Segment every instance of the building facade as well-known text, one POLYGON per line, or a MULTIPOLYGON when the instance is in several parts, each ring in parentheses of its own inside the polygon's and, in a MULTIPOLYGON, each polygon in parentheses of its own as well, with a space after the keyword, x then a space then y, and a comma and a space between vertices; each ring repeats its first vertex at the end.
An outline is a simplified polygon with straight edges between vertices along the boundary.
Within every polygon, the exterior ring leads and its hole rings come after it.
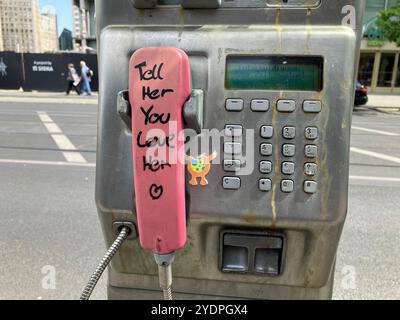
POLYGON ((73 43, 72 31, 68 30, 69 29, 64 28, 59 38, 59 46, 60 50, 65 51, 70 51, 74 50, 73 43))
POLYGON ((40 36, 38 31, 40 30, 40 17, 38 0, 0 0, 0 8, 1 30, 3 46, 3 51, 28 52, 40 52, 41 49, 40 44, 40 36))
POLYGON ((2 30, 2 26, 1 13, 0 16, 0 51, 4 51, 3 39, 2 30))
POLYGON ((58 50, 57 26, 57 17, 53 14, 48 13, 40 14, 39 7, 39 0, 0 0, 0 51, 30 52, 34 53, 49 52, 53 52, 58 50))
POLYGON ((385 40, 383 33, 376 25, 377 16, 379 12, 388 8, 396 4, 396 0, 367 0, 364 22, 363 35, 363 39, 361 45, 361 51, 358 78, 360 82, 368 87, 371 93, 377 93, 400 94, 400 62, 399 64, 400 48, 396 44, 385 40))
POLYGON ((57 16, 49 13, 45 13, 40 15, 40 38, 41 52, 53 52, 58 51, 59 47, 57 33, 57 16))
POLYGON ((73 29, 74 46, 76 50, 84 52, 92 52, 96 51, 96 38, 95 5, 94 0, 72 0, 73 20, 73 29))

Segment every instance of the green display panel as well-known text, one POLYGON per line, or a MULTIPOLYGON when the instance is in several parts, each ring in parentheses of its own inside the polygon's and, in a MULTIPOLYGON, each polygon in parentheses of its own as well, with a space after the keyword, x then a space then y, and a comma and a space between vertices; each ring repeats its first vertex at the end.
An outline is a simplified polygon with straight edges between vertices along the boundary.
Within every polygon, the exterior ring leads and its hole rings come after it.
POLYGON ((323 58, 319 57, 271 56, 227 56, 225 85, 226 89, 251 90, 284 90, 307 91, 321 91, 323 87, 323 58))

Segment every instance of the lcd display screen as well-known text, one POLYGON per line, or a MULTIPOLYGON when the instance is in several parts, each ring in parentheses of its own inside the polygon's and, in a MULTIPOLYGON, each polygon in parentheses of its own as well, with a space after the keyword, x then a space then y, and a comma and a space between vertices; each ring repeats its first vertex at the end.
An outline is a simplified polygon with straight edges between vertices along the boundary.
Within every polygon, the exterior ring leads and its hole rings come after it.
POLYGON ((232 90, 284 90, 307 91, 321 91, 323 87, 323 58, 315 56, 300 57, 298 56, 231 56, 227 56, 225 87, 232 90))

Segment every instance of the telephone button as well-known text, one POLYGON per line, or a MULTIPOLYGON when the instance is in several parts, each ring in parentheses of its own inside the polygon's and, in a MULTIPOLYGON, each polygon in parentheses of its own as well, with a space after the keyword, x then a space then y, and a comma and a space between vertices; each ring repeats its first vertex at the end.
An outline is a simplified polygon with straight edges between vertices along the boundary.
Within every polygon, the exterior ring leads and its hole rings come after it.
POLYGON ((305 130, 305 135, 306 139, 310 140, 314 140, 318 138, 318 128, 316 127, 307 127, 305 130))
POLYGON ((284 144, 282 147, 282 155, 286 157, 291 157, 295 156, 295 149, 296 151, 295 145, 291 144, 284 144))
POLYGON ((282 136, 286 139, 294 139, 296 135, 296 128, 294 127, 287 126, 283 128, 282 132, 282 136))
POLYGON ((225 107, 227 111, 242 111, 244 107, 244 101, 241 99, 227 99, 226 102, 225 107))
POLYGON ((313 163, 306 163, 304 166, 304 171, 307 176, 315 176, 317 172, 317 164, 313 163))
POLYGON ((236 155, 240 155, 242 151, 242 147, 241 143, 231 142, 226 142, 224 145, 224 150, 225 154, 232 155, 230 154, 236 155))
POLYGON ((264 143, 260 145, 260 152, 262 156, 271 156, 273 152, 273 148, 272 144, 268 144, 264 143))
POLYGON ((261 129, 261 137, 266 139, 274 137, 273 136, 273 134, 274 130, 272 126, 262 126, 261 129))
POLYGON ((304 184, 304 192, 309 194, 313 194, 317 192, 317 188, 318 186, 317 182, 313 181, 305 181, 304 184))
POLYGON ((224 170, 228 172, 235 172, 240 169, 241 165, 241 164, 240 160, 224 160, 224 170))
POLYGON ((255 112, 265 112, 269 111, 270 107, 270 105, 269 100, 259 99, 255 99, 251 101, 251 110, 255 112))
POLYGON ((305 156, 309 158, 316 158, 318 153, 318 147, 315 145, 306 145, 305 148, 305 156))
POLYGON ((229 137, 241 137, 243 133, 243 127, 240 125, 226 125, 225 128, 225 135, 229 137))
POLYGON ((223 180, 223 188, 225 189, 232 190, 236 190, 240 189, 241 185, 241 181, 240 178, 236 177, 224 177, 223 180))
POLYGON ((291 180, 282 180, 281 183, 281 191, 285 193, 289 193, 293 192, 294 188, 294 182, 291 180))
POLYGON ((272 171, 272 162, 270 161, 261 161, 259 165, 259 169, 260 173, 267 174, 271 173, 272 171))
POLYGON ((321 112, 322 108, 322 106, 321 101, 306 100, 303 104, 303 111, 307 113, 317 113, 321 112))
POLYGON ((277 110, 280 112, 294 112, 296 107, 296 102, 293 100, 279 100, 277 103, 277 110))
POLYGON ((281 171, 282 169, 282 174, 289 175, 290 175, 294 174, 295 170, 295 164, 292 162, 283 162, 282 164, 281 171))
POLYGON ((260 179, 259 182, 259 190, 265 192, 267 192, 271 190, 272 188, 272 181, 269 179, 260 179))

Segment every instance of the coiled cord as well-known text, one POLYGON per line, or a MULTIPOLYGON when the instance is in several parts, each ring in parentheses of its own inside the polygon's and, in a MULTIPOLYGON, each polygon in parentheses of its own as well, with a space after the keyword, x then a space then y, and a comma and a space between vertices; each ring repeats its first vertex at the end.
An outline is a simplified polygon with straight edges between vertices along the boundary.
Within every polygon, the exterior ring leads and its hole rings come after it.
POLYGON ((165 289, 163 289, 163 296, 164 300, 173 300, 172 293, 172 289, 173 288, 169 287, 165 289))
POLYGON ((105 255, 97 267, 83 291, 81 295, 80 300, 89 300, 90 297, 96 285, 102 274, 108 265, 115 254, 129 235, 130 229, 126 227, 123 227, 120 232, 118 236, 105 255))

